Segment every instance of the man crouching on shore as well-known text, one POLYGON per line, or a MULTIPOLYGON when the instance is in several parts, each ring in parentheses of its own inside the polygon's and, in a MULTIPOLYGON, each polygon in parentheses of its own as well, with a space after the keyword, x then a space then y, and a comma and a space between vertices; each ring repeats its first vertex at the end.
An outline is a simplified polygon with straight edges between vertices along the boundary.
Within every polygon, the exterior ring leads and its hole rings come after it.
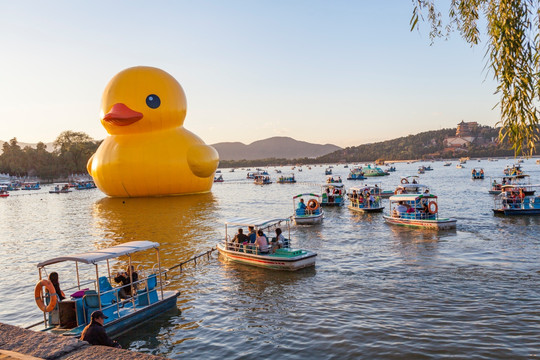
POLYGON ((86 341, 92 345, 101 345, 105 346, 121 348, 121 345, 117 342, 110 339, 106 332, 105 328, 103 327, 104 321, 107 317, 99 310, 95 311, 91 314, 91 323, 84 328, 81 336, 80 340, 86 341))

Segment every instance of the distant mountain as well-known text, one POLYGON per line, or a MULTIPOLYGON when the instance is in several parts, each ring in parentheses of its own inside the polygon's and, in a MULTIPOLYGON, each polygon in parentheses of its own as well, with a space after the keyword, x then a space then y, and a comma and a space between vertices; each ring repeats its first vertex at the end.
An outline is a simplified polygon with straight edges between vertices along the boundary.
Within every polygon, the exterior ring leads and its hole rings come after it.
POLYGON ((219 152, 220 160, 250 160, 272 158, 290 159, 303 158, 313 158, 325 155, 343 149, 335 145, 331 144, 320 145, 296 140, 289 137, 273 137, 267 139, 256 141, 248 145, 238 142, 226 142, 211 144, 219 152))

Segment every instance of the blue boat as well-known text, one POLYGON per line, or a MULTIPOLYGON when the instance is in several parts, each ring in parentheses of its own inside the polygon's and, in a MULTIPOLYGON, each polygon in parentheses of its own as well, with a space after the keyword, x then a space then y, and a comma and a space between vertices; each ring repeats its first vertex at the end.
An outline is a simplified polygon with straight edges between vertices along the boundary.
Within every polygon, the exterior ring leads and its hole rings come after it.
POLYGON ((383 176, 387 176, 390 174, 385 172, 380 168, 375 166, 368 165, 364 167, 363 166, 362 171, 364 176, 369 177, 383 176))
POLYGON ((362 180, 366 179, 363 172, 361 168, 356 167, 356 168, 351 169, 347 178, 347 180, 362 180))
MULTIPOLYGON (((89 324, 91 313, 99 309, 109 318, 105 320, 104 326, 109 336, 114 337, 129 331, 139 324, 175 307, 180 291, 164 291, 166 270, 162 270, 159 255, 159 243, 148 241, 133 241, 112 247, 79 254, 58 257, 41 262, 37 265, 39 273, 39 280, 35 288, 35 297, 38 307, 42 310, 44 321, 33 326, 44 325, 41 330, 63 335, 79 337, 85 326, 89 324), (124 256, 128 256, 128 265, 131 269, 131 256, 136 252, 155 250, 157 258, 156 265, 143 277, 140 269, 136 269, 139 279, 128 284, 125 288, 132 287, 131 292, 127 291, 131 295, 124 299, 120 298, 121 287, 112 287, 111 282, 112 277, 109 260, 124 256), (66 289, 66 299, 59 301, 51 282, 43 277, 51 267, 64 262, 74 262, 76 278, 66 289), (89 274, 95 274, 95 278, 90 279, 82 277, 89 274), (74 291, 71 295, 67 295, 67 291, 74 291), (90 266, 82 269, 85 264, 90 266)), ((62 284, 69 284, 69 280, 64 280, 62 284)))
POLYGON ((346 192, 344 185, 341 183, 334 183, 330 184, 322 184, 322 192, 321 197, 322 199, 321 204, 323 206, 340 206, 344 204, 346 192))
POLYGON ((531 193, 534 187, 539 187, 539 185, 503 185, 501 188, 501 194, 497 196, 493 210, 494 214, 506 216, 513 215, 540 215, 540 196, 528 195, 526 193, 531 193))

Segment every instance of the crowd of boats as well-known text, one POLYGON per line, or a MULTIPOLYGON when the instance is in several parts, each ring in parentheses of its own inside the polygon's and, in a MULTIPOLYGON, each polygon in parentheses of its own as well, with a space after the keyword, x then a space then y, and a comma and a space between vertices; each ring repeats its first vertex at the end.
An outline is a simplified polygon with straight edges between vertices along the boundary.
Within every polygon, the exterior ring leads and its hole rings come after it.
MULTIPOLYGON (((22 190, 32 191, 33 190, 41 190, 41 185, 39 181, 31 182, 24 181, 18 180, 12 180, 0 182, 0 197, 8 197, 11 192, 22 190)), ((62 193, 68 193, 72 191, 72 189, 81 190, 85 190, 97 188, 93 180, 82 180, 80 181, 74 181, 66 183, 57 183, 49 189, 49 193, 61 194, 62 193)))

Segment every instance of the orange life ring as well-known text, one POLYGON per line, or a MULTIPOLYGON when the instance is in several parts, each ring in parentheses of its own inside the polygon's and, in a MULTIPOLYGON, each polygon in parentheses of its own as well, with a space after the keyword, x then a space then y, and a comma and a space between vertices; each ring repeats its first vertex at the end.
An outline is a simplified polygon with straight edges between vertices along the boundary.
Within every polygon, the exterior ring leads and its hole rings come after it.
POLYGON ((320 205, 317 200, 313 199, 312 199, 308 201, 307 206, 311 211, 314 211, 318 209, 320 205))
POLYGON ((48 279, 43 279, 38 282, 35 287, 35 292, 34 290, 36 305, 44 312, 51 312, 55 308, 57 301, 56 291, 51 281, 47 280, 48 279), (50 302, 47 307, 44 302, 44 297, 42 294, 42 287, 46 287, 50 295, 50 302))
POLYGON ((396 194, 402 194, 403 192, 403 190, 401 189, 396 189, 394 192, 394 194, 398 195, 396 194))
POLYGON ((434 201, 430 201, 428 204, 428 211, 432 214, 436 214, 438 210, 438 206, 436 202, 434 201))
POLYGON ((401 180, 401 184, 408 184, 409 182, 406 178, 402 178, 401 180))

